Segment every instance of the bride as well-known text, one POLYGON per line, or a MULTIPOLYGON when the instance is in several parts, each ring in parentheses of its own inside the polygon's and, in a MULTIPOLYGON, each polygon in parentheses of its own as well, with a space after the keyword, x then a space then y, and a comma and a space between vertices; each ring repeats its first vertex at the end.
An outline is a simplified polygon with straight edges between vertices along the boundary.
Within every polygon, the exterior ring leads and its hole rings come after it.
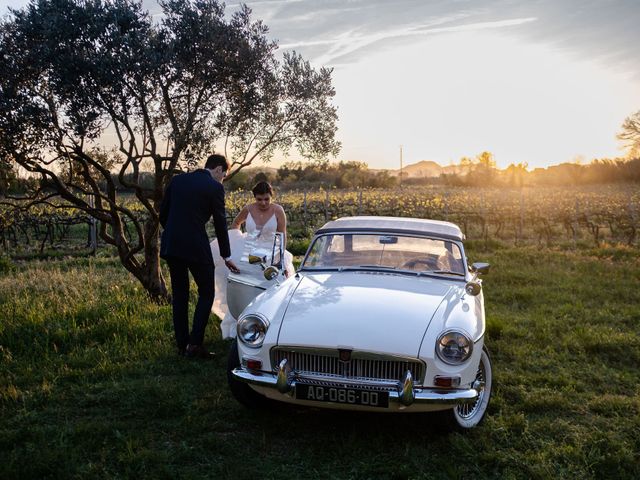
MULTIPOLYGON (((284 234, 284 241, 286 246, 286 216, 283 207, 272 202, 273 190, 269 183, 262 181, 255 185, 252 191, 255 201, 243 208, 234 220, 229 230, 229 237, 233 262, 240 266, 242 256, 246 258, 248 253, 247 249, 252 249, 258 246, 269 249, 270 251, 276 231, 284 234), (244 222, 246 233, 242 233, 240 227, 244 222)), ((228 270, 223 259, 220 257, 216 238, 211 242, 211 246, 215 268, 215 297, 212 310, 221 320, 221 332, 223 338, 232 338, 236 336, 236 320, 229 312, 226 301, 228 270)), ((284 260, 284 273, 287 278, 295 272, 290 251, 285 251, 284 260)))

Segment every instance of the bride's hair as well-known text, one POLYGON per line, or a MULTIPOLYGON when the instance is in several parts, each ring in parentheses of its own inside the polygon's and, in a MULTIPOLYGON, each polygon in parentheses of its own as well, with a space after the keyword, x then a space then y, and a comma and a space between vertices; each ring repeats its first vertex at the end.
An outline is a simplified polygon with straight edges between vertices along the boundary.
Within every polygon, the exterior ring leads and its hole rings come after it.
POLYGON ((267 182, 265 181, 260 181, 253 187, 252 192, 254 196, 266 194, 273 196, 274 194, 272 186, 267 182))

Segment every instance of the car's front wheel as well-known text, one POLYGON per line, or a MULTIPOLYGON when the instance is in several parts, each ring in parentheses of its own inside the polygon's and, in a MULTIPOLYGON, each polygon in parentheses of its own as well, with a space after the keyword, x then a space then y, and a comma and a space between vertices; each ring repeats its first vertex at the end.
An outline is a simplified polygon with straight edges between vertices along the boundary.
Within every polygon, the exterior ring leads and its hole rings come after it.
POLYGON ((479 391, 479 395, 473 403, 459 405, 450 410, 441 412, 443 419, 448 426, 458 430, 467 430, 475 427, 483 420, 487 410, 492 391, 492 381, 493 379, 491 361, 488 350, 484 346, 483 349, 474 384, 479 391))
POLYGON ((258 393, 245 383, 239 381, 233 376, 232 371, 241 365, 239 357, 237 339, 233 341, 229 354, 227 366, 227 376, 228 384, 232 394, 237 401, 248 408, 258 408, 264 406, 267 402, 267 398, 258 393))

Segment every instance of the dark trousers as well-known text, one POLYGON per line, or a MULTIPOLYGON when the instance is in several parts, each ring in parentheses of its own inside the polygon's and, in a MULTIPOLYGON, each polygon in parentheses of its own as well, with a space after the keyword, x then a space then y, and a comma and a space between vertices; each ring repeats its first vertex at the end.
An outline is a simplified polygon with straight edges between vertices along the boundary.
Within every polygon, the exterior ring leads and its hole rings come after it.
POLYGON ((179 349, 184 349, 188 344, 197 345, 202 345, 206 328, 214 299, 214 265, 191 262, 176 258, 167 258, 170 273, 172 290, 173 321, 177 345, 179 349), (189 334, 188 315, 189 291, 189 272, 191 272, 198 289, 198 300, 195 309, 191 334, 189 334))

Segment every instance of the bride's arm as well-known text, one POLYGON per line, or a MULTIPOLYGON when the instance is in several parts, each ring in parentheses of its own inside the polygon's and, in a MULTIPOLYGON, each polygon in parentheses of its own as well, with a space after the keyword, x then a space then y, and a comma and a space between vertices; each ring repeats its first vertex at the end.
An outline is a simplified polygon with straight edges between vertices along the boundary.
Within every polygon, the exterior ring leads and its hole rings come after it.
POLYGON ((241 225, 246 221, 248 214, 248 206, 245 206, 234 219, 230 228, 231 229, 240 229, 241 225))

